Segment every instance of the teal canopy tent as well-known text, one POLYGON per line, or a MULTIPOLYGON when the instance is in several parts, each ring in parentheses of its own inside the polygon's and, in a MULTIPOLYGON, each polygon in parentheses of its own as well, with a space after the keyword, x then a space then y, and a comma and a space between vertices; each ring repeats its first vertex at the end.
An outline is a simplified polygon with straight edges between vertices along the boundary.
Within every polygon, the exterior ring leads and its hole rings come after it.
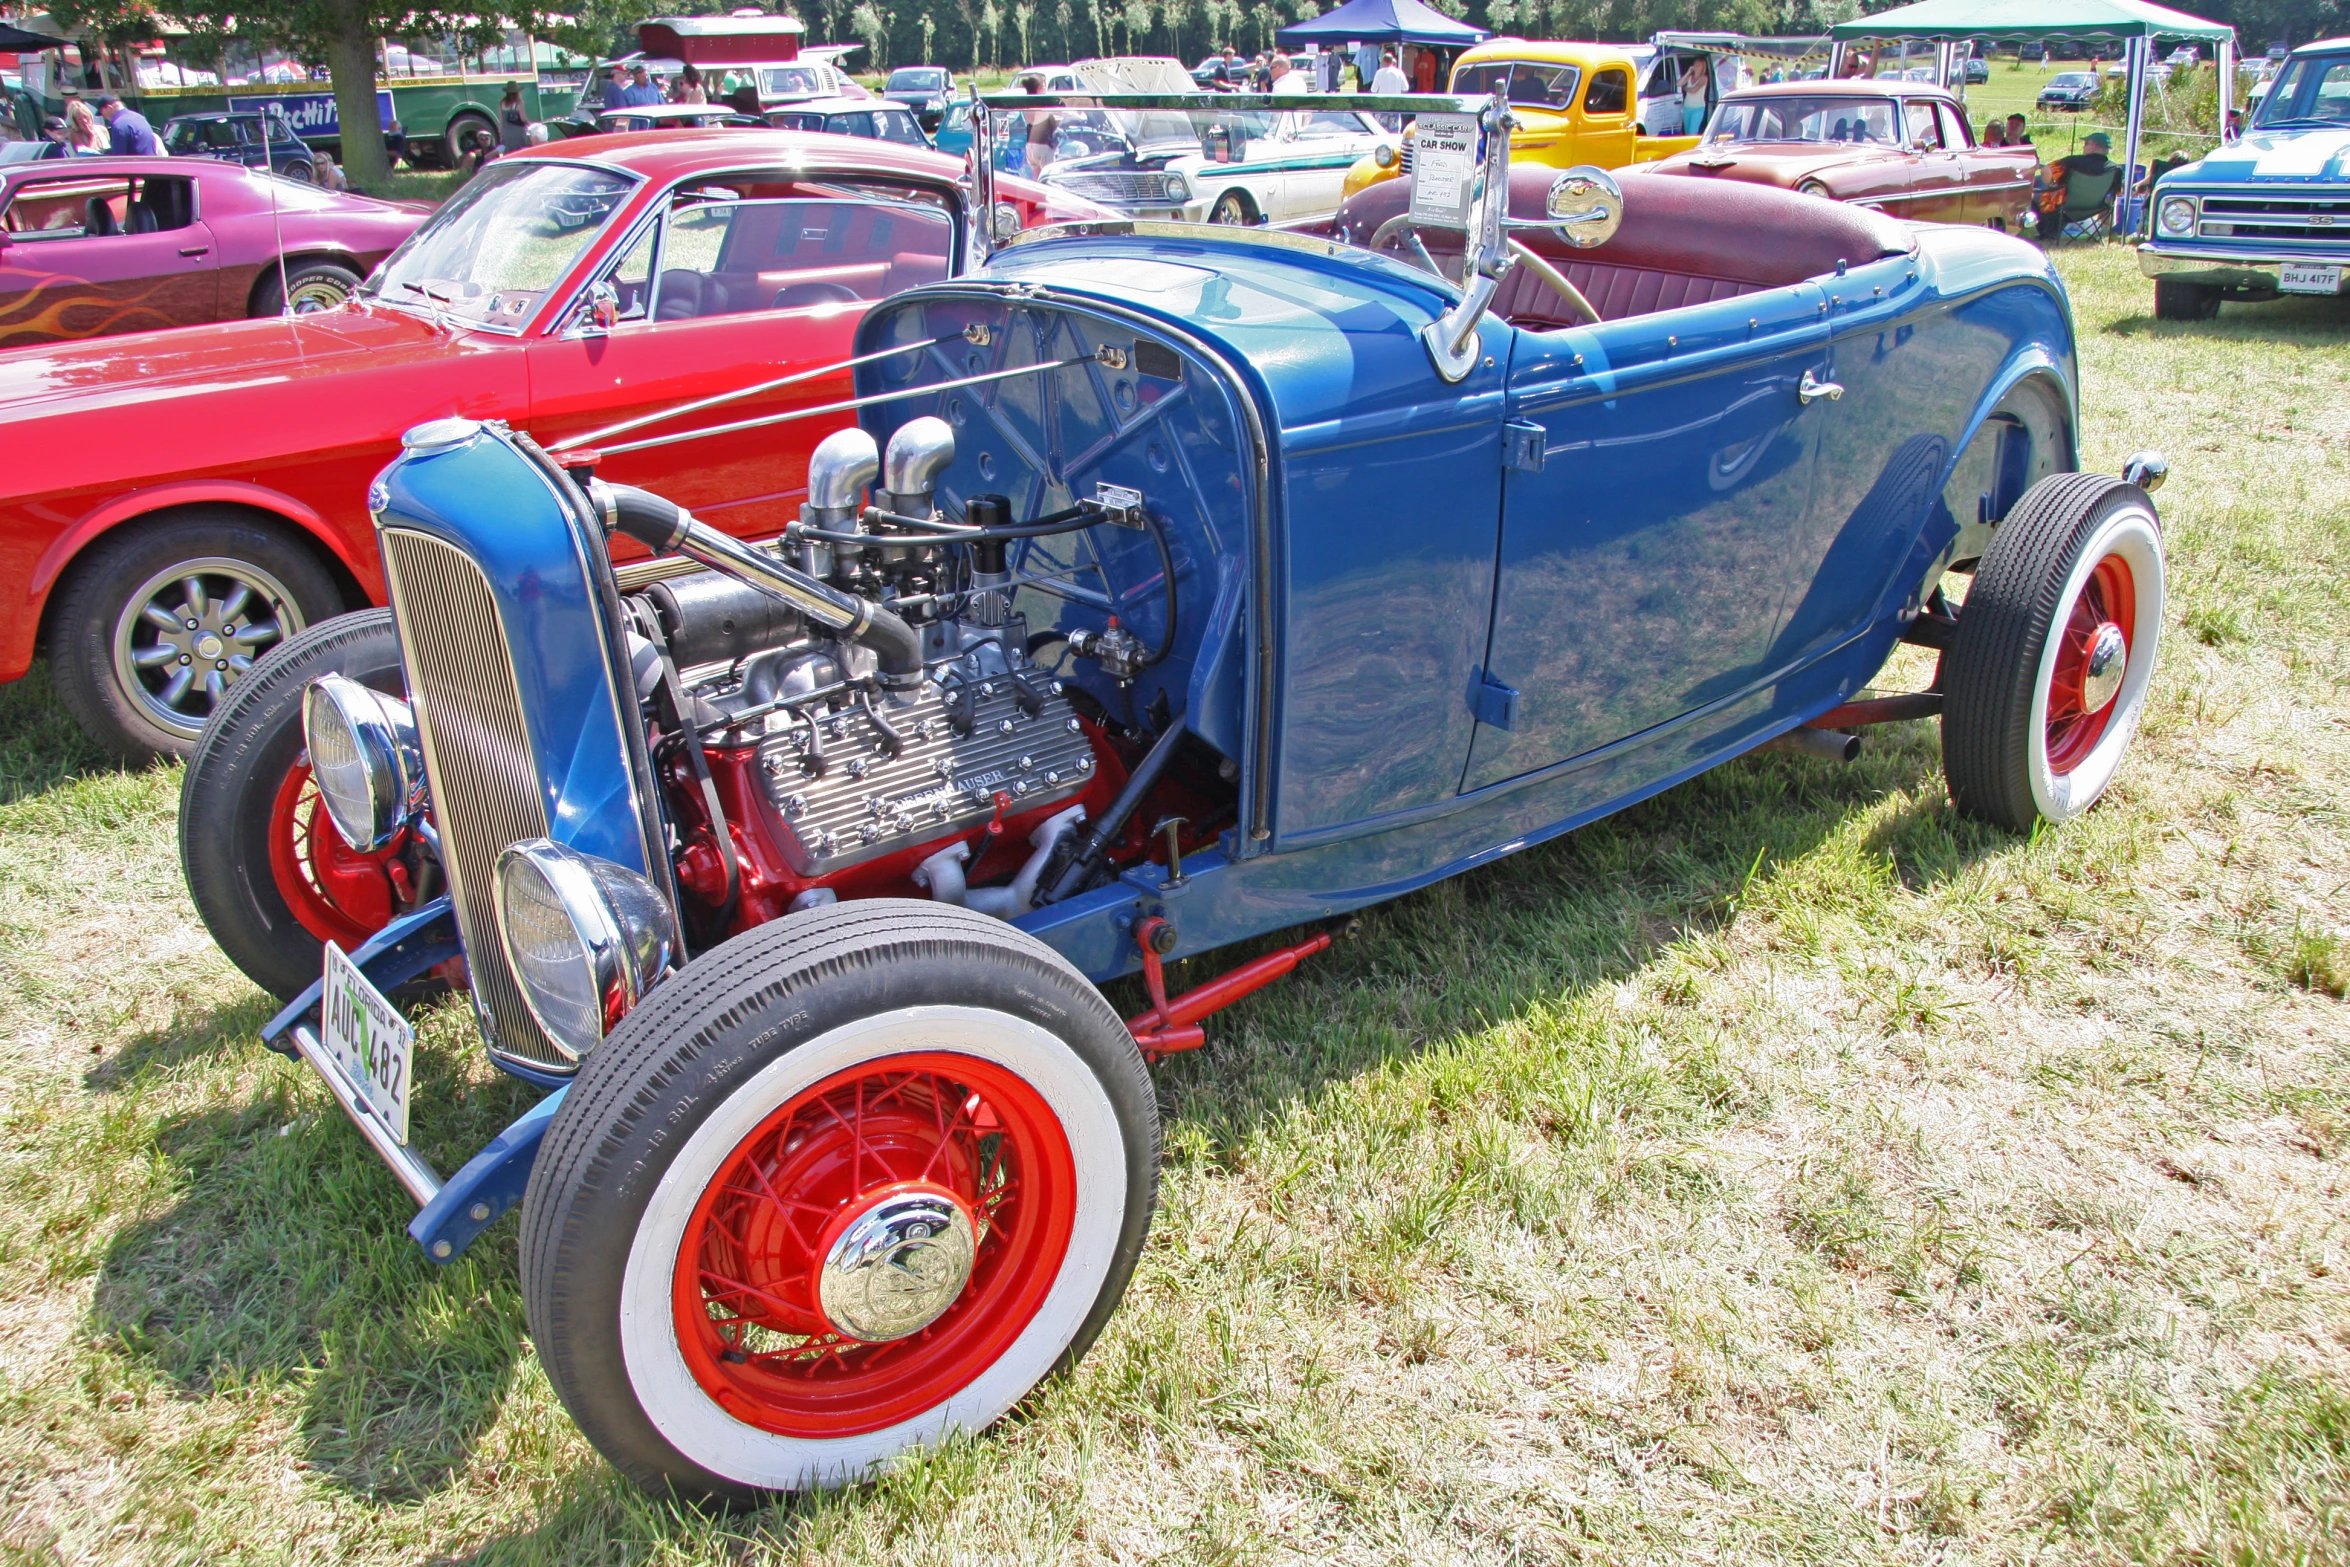
POLYGON ((2220 132, 2224 139, 2233 92, 2235 39, 2232 27, 2142 0, 1921 0, 1917 3, 1834 25, 1830 75, 1841 75, 1847 46, 1860 41, 1920 40, 1938 43, 1939 79, 1947 86, 1957 43, 1970 40, 2029 41, 2058 38, 2113 39, 2121 43, 2128 70, 2129 108, 2124 157, 2127 178, 2134 179, 2142 139, 2144 96, 2156 39, 2199 40, 2215 44, 2219 78, 2220 132))

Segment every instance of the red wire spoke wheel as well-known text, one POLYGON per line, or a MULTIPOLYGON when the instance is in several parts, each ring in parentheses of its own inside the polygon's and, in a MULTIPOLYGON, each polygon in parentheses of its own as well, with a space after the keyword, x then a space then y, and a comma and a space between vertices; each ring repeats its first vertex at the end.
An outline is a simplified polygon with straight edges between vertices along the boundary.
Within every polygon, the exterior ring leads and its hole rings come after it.
POLYGON ((721 1406, 764 1430, 804 1436, 852 1435, 894 1424, 957 1394, 1030 1323, 1068 1244, 1074 1217, 1074 1171, 1067 1138, 1045 1099, 1017 1075, 977 1058, 923 1052, 852 1068, 797 1094, 739 1145, 706 1190, 686 1229, 673 1282, 679 1342, 697 1381, 721 1406))
POLYGON ((394 878, 407 868, 392 856, 400 841, 374 855, 352 851, 332 826, 305 762, 301 709, 309 682, 332 672, 395 695, 404 689, 397 640, 388 610, 346 614, 313 625, 264 658, 232 686, 190 752, 180 798, 179 848, 189 892, 207 929, 228 957, 258 986, 286 1000, 319 980, 325 940, 353 949, 390 921, 403 900, 394 878))
POLYGON ((2159 519, 2147 494, 2135 485, 2101 475, 2070 473, 2045 478, 2026 492, 1997 529, 1958 614, 1958 627, 1943 663, 1945 772, 1955 804, 1969 813, 2019 832, 2068 820, 2089 808, 2110 785, 2137 727, 2153 671, 2163 617, 2165 578, 2159 519))
POLYGON ((2094 750, 2114 714, 2135 622, 2135 586, 2127 563, 2119 553, 2105 555, 2090 572, 2058 636, 2045 702, 2044 737, 2048 765, 2054 773, 2069 774, 2094 750))
POLYGON ((524 1199, 522 1272, 531 1334, 554 1386, 583 1433, 627 1476, 658 1492, 724 1500, 858 1481, 953 1432, 983 1430, 1083 1353, 1115 1307, 1147 1233, 1159 1157, 1155 1100, 1132 1036, 1096 989, 1060 955, 1005 923, 949 904, 872 898, 813 909, 745 931, 660 982, 585 1061, 548 1129, 524 1199))
POLYGON ((272 799, 267 840, 270 869, 279 895, 300 925, 321 943, 332 941, 349 950, 391 922, 396 906, 395 890, 386 867, 406 835, 373 854, 352 850, 332 827, 306 761, 295 762, 272 799))

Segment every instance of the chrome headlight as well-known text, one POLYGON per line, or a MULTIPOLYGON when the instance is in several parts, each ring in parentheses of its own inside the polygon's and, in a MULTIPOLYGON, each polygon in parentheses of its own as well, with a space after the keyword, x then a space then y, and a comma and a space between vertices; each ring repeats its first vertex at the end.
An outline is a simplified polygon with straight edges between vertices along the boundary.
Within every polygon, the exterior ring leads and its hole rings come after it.
POLYGON ((362 853, 380 849, 417 815, 424 795, 424 777, 416 727, 410 705, 338 673, 313 679, 304 693, 303 725, 310 770, 333 826, 346 843, 362 853))
POLYGON ((1163 195, 1166 200, 1178 202, 1189 201, 1194 193, 1183 174, 1171 172, 1163 175, 1163 195))
POLYGON ((2193 234, 2196 225, 2197 204, 2194 198, 2182 195, 2164 197, 2157 206, 2157 225, 2159 233, 2172 237, 2185 237, 2193 234))
POLYGON ((507 846, 496 862, 495 887, 500 942, 532 1016, 553 1041, 576 1058, 586 1056, 667 971, 679 947, 671 908, 652 881, 632 870, 543 838, 507 846))

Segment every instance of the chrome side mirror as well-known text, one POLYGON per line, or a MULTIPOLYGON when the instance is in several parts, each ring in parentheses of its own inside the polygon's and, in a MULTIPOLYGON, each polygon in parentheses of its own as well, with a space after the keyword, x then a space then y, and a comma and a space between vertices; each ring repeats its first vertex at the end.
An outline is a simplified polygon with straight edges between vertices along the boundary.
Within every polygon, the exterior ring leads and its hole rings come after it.
POLYGON ((1615 234, 1623 218, 1624 198, 1619 184, 1610 173, 1595 166, 1583 165, 1567 169, 1552 182, 1545 199, 1546 226, 1572 247, 1586 249, 1602 245, 1615 234))
POLYGON ((599 332, 609 332, 618 324, 620 310, 618 290, 612 282, 605 280, 592 285, 588 294, 587 326, 599 332))

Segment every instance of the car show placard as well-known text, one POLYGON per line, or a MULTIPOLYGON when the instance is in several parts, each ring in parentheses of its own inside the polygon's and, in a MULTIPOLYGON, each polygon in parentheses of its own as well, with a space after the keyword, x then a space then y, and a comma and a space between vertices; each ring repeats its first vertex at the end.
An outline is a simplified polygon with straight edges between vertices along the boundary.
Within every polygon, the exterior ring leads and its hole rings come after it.
POLYGON ((1414 178, 1410 215, 1414 225, 1466 230, 1474 194, 1479 160, 1479 128, 1476 116, 1457 114, 1420 114, 1415 123, 1411 168, 1414 178))

